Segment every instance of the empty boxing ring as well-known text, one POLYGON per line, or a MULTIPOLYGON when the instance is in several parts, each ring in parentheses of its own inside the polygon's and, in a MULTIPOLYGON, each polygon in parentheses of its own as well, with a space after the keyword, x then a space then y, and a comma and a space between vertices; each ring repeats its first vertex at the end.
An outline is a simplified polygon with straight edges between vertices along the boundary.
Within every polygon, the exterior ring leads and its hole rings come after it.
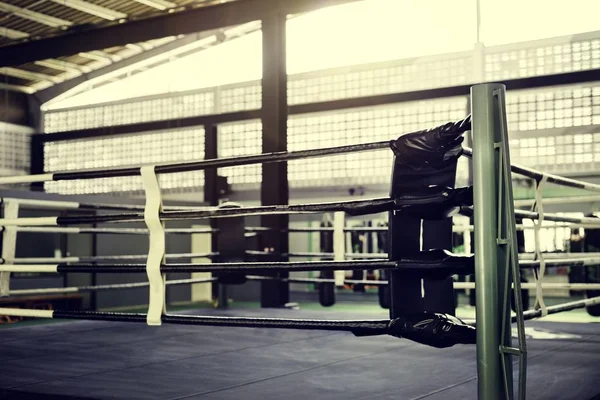
MULTIPOLYGON (((464 398, 479 393, 479 398, 514 397, 513 380, 518 383, 519 398, 594 398, 599 394, 600 362, 597 325, 573 325, 545 322, 523 324, 525 320, 600 304, 600 296, 547 307, 543 295, 544 270, 565 262, 578 267, 598 266, 598 256, 553 260, 545 257, 537 245, 534 260, 520 259, 516 245, 516 216, 535 220, 536 236, 544 220, 597 227, 597 218, 571 218, 545 213, 539 200, 532 211, 514 211, 506 130, 502 123, 503 88, 499 85, 475 86, 473 128, 486 142, 476 135, 472 152, 462 149, 460 136, 471 127, 471 118, 403 136, 396 141, 361 145, 352 151, 361 151, 390 145, 397 159, 390 198, 346 202, 250 207, 222 207, 198 209, 163 209, 155 173, 220 166, 233 160, 212 160, 184 165, 143 167, 108 171, 109 176, 141 174, 145 184, 147 204, 143 211, 134 209, 125 214, 106 214, 82 217, 19 218, 17 214, 1 219, 1 225, 16 233, 16 229, 69 229, 81 224, 145 221, 151 246, 146 264, 95 264, 115 258, 34 260, 4 256, 0 268, 6 283, 12 272, 69 273, 74 272, 120 273, 125 272, 147 273, 150 294, 148 314, 68 310, 0 309, 0 314, 40 318, 98 320, 60 323, 4 330, 0 338, 4 350, 0 381, 6 397, 69 396, 76 398, 307 398, 464 398), (211 264, 166 263, 164 220, 220 218, 250 215, 332 212, 354 215, 388 212, 392 220, 402 212, 414 218, 406 224, 428 219, 446 219, 456 212, 474 216, 476 254, 456 255, 437 249, 403 253, 406 242, 391 240, 390 253, 368 261, 345 261, 337 248, 332 261, 298 261, 215 262, 211 264), (205 311, 176 314, 166 313, 164 294, 167 272, 214 272, 223 285, 238 280, 281 280, 273 271, 338 271, 369 268, 391 270, 389 283, 381 280, 378 285, 391 287, 393 304, 405 281, 447 280, 453 275, 475 275, 477 291, 477 321, 464 321, 436 310, 414 311, 404 303, 404 311, 392 308, 389 318, 375 319, 368 315, 300 312, 291 315, 280 310, 244 311, 205 311), (453 164, 464 153, 474 158, 475 179, 473 188, 446 188, 434 183, 441 171, 452 172, 453 164), (533 310, 522 309, 520 269, 535 270, 536 303, 533 310), (500 112, 494 118, 482 111, 481 106, 500 112), (423 145, 417 152, 411 146, 411 137, 423 145), (511 325, 515 321, 514 334, 519 345, 512 346, 511 325), (509 312, 513 285, 515 315, 509 312), (165 326, 159 330, 138 322, 165 326), (430 160, 418 151, 434 153, 430 160), (421 345, 450 349, 442 351, 421 345)), ((254 162, 271 162, 350 151, 349 147, 293 153, 251 156, 234 161, 242 165, 254 162)), ((536 179, 538 197, 545 181, 596 190, 600 187, 513 166, 513 170, 536 179)), ((107 171, 82 171, 14 179, 23 182, 104 177, 107 171)), ((317 282, 330 285, 338 284, 339 275, 317 282)), ((191 258, 199 255, 181 254, 169 258, 191 258)), ((207 253, 203 257, 219 257, 223 254, 207 253)), ((589 285, 582 290, 595 290, 597 286, 589 285)))

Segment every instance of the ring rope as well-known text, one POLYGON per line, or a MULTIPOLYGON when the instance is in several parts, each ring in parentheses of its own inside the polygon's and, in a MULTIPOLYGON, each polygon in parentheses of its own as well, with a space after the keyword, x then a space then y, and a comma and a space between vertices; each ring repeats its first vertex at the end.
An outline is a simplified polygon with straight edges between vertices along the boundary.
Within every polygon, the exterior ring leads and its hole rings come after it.
MULTIPOLYGON (((293 151, 288 151, 222 158, 210 159, 180 163, 156 165, 155 170, 156 174, 197 171, 212 168, 219 168, 255 164, 269 163, 328 156, 342 154, 385 149, 390 148, 390 140, 383 141, 316 149, 293 151)), ((32 175, 4 177, 0 178, 0 185, 30 183, 66 180, 107 178, 140 175, 140 166, 135 167, 121 167, 97 170, 65 171, 32 175)), ((465 118, 458 121, 446 123, 436 127, 409 133, 416 134, 434 130, 448 130, 449 125, 454 128, 453 133, 459 135, 471 129, 471 114, 465 118)))
MULTIPOLYGON (((93 256, 64 257, 60 258, 54 257, 43 258, 45 257, 24 258, 4 259, 0 259, 0 264, 30 264, 53 263, 85 263, 128 260, 140 260, 147 259, 148 254, 137 254, 135 255, 115 255, 93 256)), ((167 254, 165 255, 166 259, 181 259, 204 258, 212 258, 219 254, 215 252, 208 252, 204 253, 179 253, 167 254)))
MULTIPOLYGON (((18 202, 21 208, 35 208, 33 209, 45 208, 63 210, 67 209, 92 210, 121 210, 130 211, 134 210, 139 211, 144 211, 144 205, 126 204, 89 203, 84 203, 72 201, 37 199, 30 199, 10 197, 0 197, 0 204, 13 201, 18 202)), ((196 209, 199 207, 187 206, 164 206, 165 210, 183 210, 196 209)))
MULTIPOLYGON (((90 292, 131 289, 149 287, 149 282, 139 282, 119 284, 112 284, 88 286, 72 287, 47 288, 29 289, 11 290, 10 295, 13 296, 18 296, 38 294, 54 294, 67 293, 90 292)), ((164 283, 168 286, 175 285, 211 283, 217 281, 217 278, 197 278, 195 279, 168 280, 164 283)))
MULTIPOLYGON (((335 279, 319 278, 281 278, 266 276, 248 275, 246 279, 253 281, 278 280, 289 283, 311 284, 318 283, 335 283, 335 279)), ((583 291, 600 289, 600 284, 578 283, 544 283, 543 288, 551 290, 564 290, 583 291)), ((385 280, 363 280, 345 279, 343 284, 348 285, 359 284, 369 286, 385 286, 389 284, 389 281, 385 280)), ((475 282, 461 282, 455 281, 453 284, 454 289, 475 289, 475 282)), ((529 290, 537 287, 535 283, 522 283, 520 288, 529 290)))
MULTIPOLYGON (((261 206, 226 209, 209 209, 166 211, 159 213, 163 221, 176 220, 205 219, 223 217, 238 217, 256 215, 293 214, 319 213, 343 211, 351 215, 361 215, 379 213, 399 209, 405 206, 388 197, 387 197, 364 200, 354 200, 350 201, 285 205, 261 206)), ((6 218, 0 219, 0 226, 64 226, 86 224, 118 222, 129 222, 142 221, 144 217, 143 213, 125 213, 123 214, 106 214, 91 216, 43 217, 19 218, 6 218)), ((589 217, 569 217, 556 214, 544 213, 544 220, 582 225, 586 227, 599 227, 600 219, 589 217)), ((539 219, 539 213, 521 210, 515 210, 515 216, 520 218, 539 219)), ((474 209, 470 207, 461 207, 461 213, 468 216, 472 215, 474 209)))
MULTIPOLYGON (((545 177, 548 183, 596 192, 600 192, 600 184, 596 184, 579 180, 568 178, 553 174, 542 172, 538 170, 516 164, 511 164, 511 171, 538 181, 545 177)), ((469 158, 472 158, 473 152, 471 148, 463 147, 463 155, 469 158)))
MULTIPOLYGON (((162 264, 159 269, 164 273, 220 272, 232 272, 241 273, 245 272, 260 273, 267 271, 315 271, 326 270, 330 271, 341 270, 388 269, 402 269, 406 264, 400 261, 381 260, 311 261, 277 262, 241 262, 219 263, 178 263, 162 264)), ((111 264, 79 263, 77 264, 8 264, 0 265, 0 272, 76 273, 142 273, 146 271, 146 264, 111 264)), ((575 267, 600 265, 600 258, 594 257, 583 257, 581 258, 571 258, 547 260, 545 266, 570 266, 575 267)), ((523 260, 518 262, 521 268, 539 268, 539 260, 523 260)), ((452 269, 456 273, 468 273, 468 265, 457 264, 452 269)), ((408 268, 412 271, 416 271, 417 267, 408 261, 408 268)), ((449 273, 448 269, 444 273, 449 273)))
MULTIPOLYGON (((391 320, 318 320, 244 317, 225 317, 172 314, 166 314, 162 316, 162 321, 166 323, 177 324, 215 326, 270 328, 283 329, 325 330, 354 332, 360 330, 364 334, 388 334, 391 320)), ((145 314, 90 311, 58 310, 41 310, 10 308, 0 308, 0 315, 31 317, 61 319, 102 320, 120 322, 144 322, 147 318, 145 314)), ((593 305, 600 304, 600 297, 587 299, 570 302, 548 307, 548 314, 554 314, 593 305)), ((540 310, 530 310, 523 313, 524 320, 530 320, 540 317, 540 310)), ((477 321, 468 321, 469 325, 474 326, 477 321)), ((511 321, 516 323, 516 316, 512 316, 511 321)))

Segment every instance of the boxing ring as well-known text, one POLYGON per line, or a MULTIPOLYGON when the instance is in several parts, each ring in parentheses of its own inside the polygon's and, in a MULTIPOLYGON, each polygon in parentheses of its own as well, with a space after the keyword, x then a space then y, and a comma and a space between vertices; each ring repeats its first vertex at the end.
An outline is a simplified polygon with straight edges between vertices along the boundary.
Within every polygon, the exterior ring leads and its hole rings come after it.
MULTIPOLYGON (((600 394, 599 330, 596 325, 567 325, 533 321, 529 326, 545 332, 550 339, 528 338, 524 321, 551 314, 600 305, 600 296, 547 307, 543 289, 553 287, 543 282, 546 268, 567 264, 583 268, 600 265, 598 254, 554 259, 541 252, 539 232, 545 220, 591 228, 600 226, 597 218, 576 218, 543 212, 542 189, 546 182, 600 192, 600 186, 510 164, 503 85, 483 84, 472 87, 472 114, 463 120, 400 136, 395 140, 330 148, 226 158, 176 164, 67 172, 0 178, 0 184, 28 183, 141 175, 146 196, 145 207, 7 200, 0 224, 4 229, 0 284, 0 295, 109 290, 149 287, 148 313, 0 308, 0 315, 54 319, 89 320, 12 329, 0 331, 0 346, 6 348, 0 381, 5 396, 63 396, 99 398, 305 398, 311 395, 318 398, 472 398, 475 392, 482 399, 507 398, 593 398, 600 394), (219 207, 163 207, 157 174, 275 162, 387 148, 392 149, 395 159, 390 197, 366 200, 249 207, 226 205, 219 207), (390 213, 390 252, 358 257, 348 256, 337 239, 331 261, 275 261, 268 251, 247 254, 258 258, 252 262, 223 259, 224 252, 166 254, 166 234, 223 233, 223 229, 165 229, 165 221, 241 219, 252 215, 335 213, 334 237, 344 234, 343 217, 382 213, 390 213), (186 313, 167 313, 164 288, 169 285, 208 283, 237 284, 250 280, 316 283, 328 291, 344 284, 372 284, 389 290, 391 297, 390 318, 375 319, 355 314, 352 319, 335 313, 287 312, 280 310, 242 311, 208 310, 186 313), (149 252, 145 255, 16 259, 13 246, 18 232, 89 234, 115 233, 149 235, 149 252), (402 250, 401 221, 444 220, 458 213, 474 217, 475 254, 454 254, 442 249, 424 249, 410 253, 402 250), (461 320, 450 314, 434 310, 410 312, 410 304, 401 304, 402 287, 421 280, 446 281, 455 275, 465 276, 475 274, 475 283, 454 282, 454 288, 477 288, 476 321, 461 320), (132 284, 10 291, 11 272, 56 273, 146 273, 147 281, 132 284), (532 211, 514 210, 511 175, 514 171, 536 181, 536 200, 532 211), (19 206, 45 206, 52 208, 101 209, 111 212, 93 215, 19 218, 19 206), (515 217, 532 219, 537 251, 530 260, 518 254, 515 217), (462 155, 473 159, 474 186, 458 189, 444 185, 462 155), (385 280, 373 281, 346 280, 343 270, 386 270, 385 280), (333 277, 310 279, 281 278, 276 274, 283 271, 325 271, 333 277), (214 277, 203 279, 167 280, 167 273, 211 272, 214 277), (89 224, 115 224, 144 221, 146 229, 78 227, 89 224), (535 289, 535 306, 524 311, 521 295, 523 287, 535 289), (521 271, 525 269, 533 270, 536 278, 532 286, 521 285, 521 271), (473 130, 473 149, 462 148, 462 134, 473 130), (211 258, 213 263, 170 262, 198 257, 211 258)), ((600 284, 563 285, 564 289, 589 291, 600 289, 600 284)), ((245 227, 239 233, 269 231, 260 227, 245 227)), ((307 256, 290 253, 285 258, 307 256)))

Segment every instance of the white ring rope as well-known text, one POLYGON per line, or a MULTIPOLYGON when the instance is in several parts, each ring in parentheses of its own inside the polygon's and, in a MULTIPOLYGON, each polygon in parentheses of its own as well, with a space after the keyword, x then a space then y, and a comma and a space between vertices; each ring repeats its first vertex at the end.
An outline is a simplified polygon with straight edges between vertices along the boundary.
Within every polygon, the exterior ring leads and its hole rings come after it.
POLYGON ((157 326, 162 324, 162 316, 166 311, 166 289, 165 287, 166 275, 161 272, 161 265, 165 263, 166 244, 164 224, 159 217, 162 210, 162 201, 160 188, 157 176, 155 172, 155 166, 143 166, 140 170, 141 175, 145 192, 146 202, 144 213, 144 220, 149 232, 149 249, 146 267, 146 271, 150 287, 149 294, 149 302, 147 316, 147 324, 157 326))
MULTIPOLYGON (((133 289, 141 288, 145 288, 149 286, 149 282, 136 282, 132 283, 113 284, 89 286, 73 287, 42 288, 13 290, 10 292, 11 296, 19 296, 41 294, 50 294, 71 293, 90 292, 133 289)), ((192 279, 169 280, 165 281, 167 286, 176 285, 213 283, 217 278, 190 278, 192 279)))
POLYGON ((538 220, 533 220, 534 228, 535 250, 535 260, 539 262, 539 268, 534 270, 534 277, 536 285, 536 299, 534 309, 541 309, 542 316, 546 316, 548 312, 547 307, 544 301, 542 283, 545 275, 546 265, 544 256, 541 250, 541 242, 540 233, 544 219, 544 208, 542 200, 543 195, 542 191, 547 179, 546 174, 538 181, 536 181, 536 186, 534 211, 538 213, 538 220))

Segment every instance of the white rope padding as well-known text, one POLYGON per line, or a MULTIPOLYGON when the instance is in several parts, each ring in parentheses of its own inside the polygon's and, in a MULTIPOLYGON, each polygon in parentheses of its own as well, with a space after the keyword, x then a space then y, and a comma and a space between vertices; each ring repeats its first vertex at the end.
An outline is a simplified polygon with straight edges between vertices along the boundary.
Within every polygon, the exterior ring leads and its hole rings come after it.
POLYGON ((53 310, 31 309, 7 308, 0 308, 0 315, 7 316, 25 317, 42 318, 53 318, 53 310))
MULTIPOLYGON (((10 227, 6 227, 2 233, 2 259, 8 259, 15 257, 16 248, 17 232, 16 227, 12 226, 10 227)), ((14 201, 6 201, 3 206, 4 218, 17 219, 19 211, 19 203, 14 201)), ((0 272, 0 296, 8 296, 10 293, 10 278, 11 272, 0 272)))
POLYGON ((0 272, 15 272, 38 273, 57 273, 59 264, 36 264, 32 265, 28 264, 24 264, 20 265, 16 264, 6 264, 4 265, 0 265, 0 272))
POLYGON ((53 181, 54 177, 54 173, 46 173, 48 174, 24 175, 16 176, 0 177, 0 185, 16 184, 31 183, 44 182, 53 181))
MULTIPOLYGON (((112 284, 91 286, 75 287, 42 288, 32 289, 11 290, 11 295, 18 296, 38 294, 48 294, 71 293, 88 292, 131 289, 140 288, 144 288, 149 286, 149 282, 133 282, 135 283, 112 284)), ((192 285, 215 282, 217 278, 190 278, 192 279, 169 280, 165 281, 167 286, 188 284, 192 285)))
POLYGON ((57 226, 57 217, 31 217, 27 218, 4 218, 0 219, 0 226, 6 227, 13 226, 57 226))
POLYGON ((2 198, 2 201, 6 202, 13 201, 18 202, 20 206, 28 207, 41 208, 64 209, 77 209, 80 207, 80 203, 71 201, 64 201, 44 200, 32 199, 10 198, 2 198))
POLYGON ((147 317, 147 325, 158 326, 162 324, 162 316, 166 311, 166 288, 165 283, 166 279, 166 275, 161 273, 161 265, 165 263, 166 246, 165 241, 166 236, 165 232, 164 225, 160 218, 160 214, 162 211, 162 201, 160 188, 155 170, 155 166, 142 166, 140 170, 141 175, 145 192, 146 201, 144 213, 144 220, 149 232, 149 249, 146 267, 146 271, 149 283, 149 301, 147 317))
MULTIPOLYGON (((344 231, 345 223, 345 212, 335 212, 334 215, 333 228, 334 226, 333 239, 333 243, 334 261, 344 261, 346 258, 345 246, 345 242, 346 236, 344 231)), ((335 285, 339 287, 344 285, 345 275, 345 271, 335 271, 334 273, 335 285)))
MULTIPOLYGON (((62 234, 60 233, 69 234, 77 234, 81 233, 81 228, 75 227, 49 227, 27 226, 28 227, 21 226, 17 226, 16 229, 17 232, 45 233, 56 234, 62 234)), ((94 229, 93 227, 88 229, 94 229)))
POLYGON ((37 257, 33 258, 2 258, 0 261, 1 263, 12 264, 31 264, 54 263, 76 263, 81 261, 80 257, 37 257))
POLYGON ((536 186, 534 211, 538 213, 538 220, 533 220, 535 245, 535 260, 539 262, 539 268, 534 270, 534 277, 536 285, 536 291, 535 310, 540 309, 543 317, 548 314, 547 307, 544 301, 543 292, 543 287, 542 283, 545 275, 546 265, 544 256, 541 250, 541 245, 540 232, 544 219, 544 208, 542 198, 542 191, 547 179, 547 175, 545 175, 538 181, 536 181, 536 186))

